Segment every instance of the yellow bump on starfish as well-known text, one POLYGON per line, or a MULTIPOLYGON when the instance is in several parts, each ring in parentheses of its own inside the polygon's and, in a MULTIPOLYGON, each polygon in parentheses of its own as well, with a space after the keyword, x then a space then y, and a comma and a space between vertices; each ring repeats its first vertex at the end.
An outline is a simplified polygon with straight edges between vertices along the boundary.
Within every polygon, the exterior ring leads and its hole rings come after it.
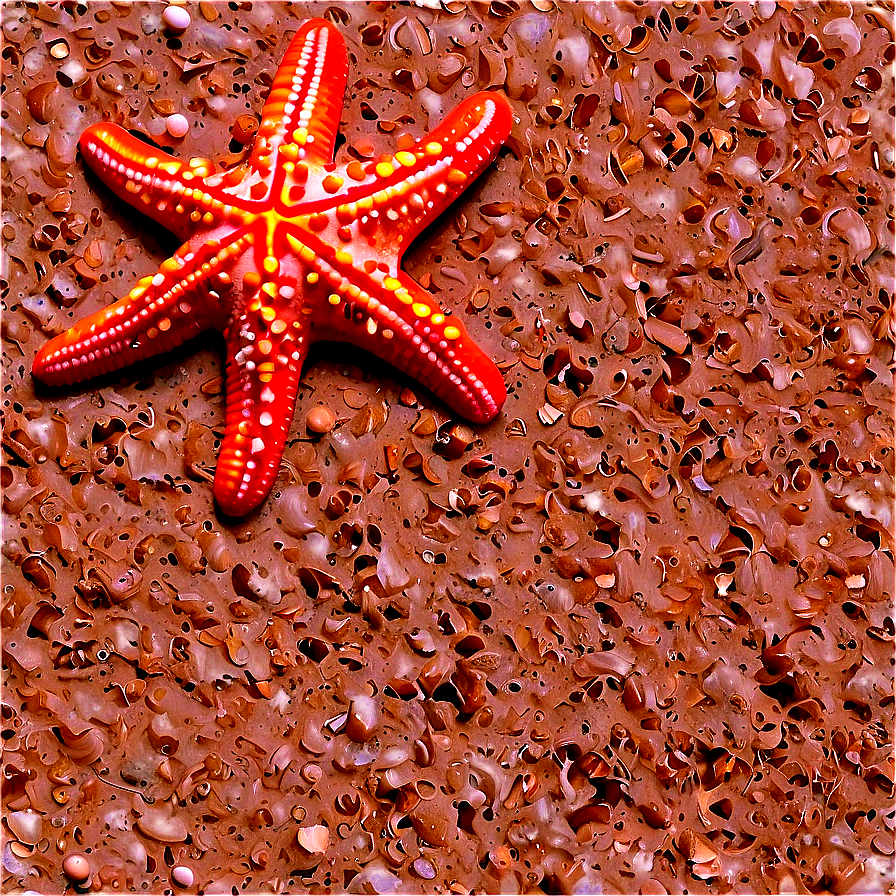
POLYGON ((426 144, 425 150, 428 154, 433 156, 438 155, 442 152, 443 148, 440 142, 432 141, 426 144))
POLYGON ((467 175, 462 171, 453 167, 447 174, 447 179, 448 183, 457 185, 467 180, 467 175))
POLYGON ((317 272, 311 271, 306 276, 306 280, 309 285, 313 285, 317 283, 319 279, 319 276, 317 272))
POLYGON ((375 172, 378 177, 387 178, 393 174, 395 170, 391 162, 386 161, 378 163, 375 167, 375 172))
POLYGON ((411 295, 407 289, 403 287, 399 287, 399 288, 395 290, 395 295, 402 303, 407 304, 411 304, 413 300, 411 295))
POLYGON ((411 167, 417 163, 417 157, 412 153, 408 151, 400 151, 395 154, 395 159, 402 165, 406 167, 411 167))
POLYGON ((271 255, 267 255, 263 260, 263 268, 266 273, 273 276, 279 272, 280 265, 278 259, 271 255))
POLYGON ((195 175, 202 178, 207 177, 211 174, 212 168, 210 161, 205 159, 194 158, 190 160, 189 165, 195 175))
POLYGON ((459 329, 453 325, 445 327, 443 333, 446 339, 450 340, 454 340, 459 338, 461 334, 459 329))
POLYGON ((425 304, 421 303, 414 303, 412 306, 412 310, 414 314, 421 318, 427 317, 430 313, 430 307, 425 304))
POLYGON ((432 314, 431 320, 432 324, 438 326, 442 324, 445 319, 443 314, 437 312, 432 314))
POLYGON ((328 295, 328 299, 329 303, 334 306, 340 304, 340 298, 336 293, 328 295))

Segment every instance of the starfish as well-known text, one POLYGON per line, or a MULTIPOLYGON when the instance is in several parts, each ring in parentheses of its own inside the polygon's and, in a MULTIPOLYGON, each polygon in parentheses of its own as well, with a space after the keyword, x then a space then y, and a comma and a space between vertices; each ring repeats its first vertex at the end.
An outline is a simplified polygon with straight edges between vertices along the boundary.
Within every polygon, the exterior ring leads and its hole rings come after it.
POLYGON ((473 422, 486 423, 499 413, 507 393, 498 367, 474 343, 459 320, 437 306, 433 297, 399 268, 408 244, 475 179, 493 158, 509 133, 512 117, 506 98, 484 91, 462 101, 430 135, 408 149, 369 161, 335 165, 333 157, 348 73, 345 40, 329 22, 317 19, 306 22, 291 42, 270 90, 250 158, 239 167, 219 171, 206 159, 178 160, 109 123, 94 124, 80 136, 81 155, 112 191, 186 241, 154 276, 141 279, 127 296, 88 317, 46 343, 33 362, 33 375, 48 385, 67 385, 121 368, 173 348, 210 327, 223 331, 226 345, 226 426, 214 483, 214 496, 223 513, 239 517, 255 509, 268 495, 275 481, 295 408, 303 361, 313 340, 344 341, 370 351, 421 382, 452 409, 473 422))

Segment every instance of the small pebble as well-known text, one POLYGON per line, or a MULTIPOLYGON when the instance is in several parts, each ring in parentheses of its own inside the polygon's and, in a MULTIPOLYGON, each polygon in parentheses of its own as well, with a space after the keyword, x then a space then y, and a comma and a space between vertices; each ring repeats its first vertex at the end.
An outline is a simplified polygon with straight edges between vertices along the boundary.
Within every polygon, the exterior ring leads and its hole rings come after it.
POLYGON ((80 883, 86 881, 90 876, 91 871, 89 862, 86 857, 80 854, 71 854, 64 859, 63 866, 63 870, 66 876, 74 883, 80 883))
POLYGON ((336 414, 329 406, 318 405, 309 410, 306 417, 306 426, 309 431, 316 434, 324 434, 331 431, 336 422, 336 414))
POLYGON ((193 886, 195 878, 194 873, 190 867, 179 865, 172 868, 172 880, 177 886, 185 889, 193 886))
POLYGON ((242 114, 236 118, 233 128, 233 138, 242 145, 246 145, 253 139, 258 127, 258 121, 254 115, 246 114, 242 114))
POLYGON ((167 29, 174 34, 181 34, 191 25, 191 19, 189 13, 185 8, 175 5, 169 5, 163 13, 162 20, 167 29))
POLYGON ((412 866, 414 872, 421 878, 425 880, 433 880, 436 875, 436 871, 432 864, 427 860, 422 857, 415 860, 412 866))
POLYGON ((170 135, 176 138, 181 138, 185 136, 189 129, 189 123, 185 116, 179 113, 175 113, 167 117, 166 122, 167 129, 170 135))

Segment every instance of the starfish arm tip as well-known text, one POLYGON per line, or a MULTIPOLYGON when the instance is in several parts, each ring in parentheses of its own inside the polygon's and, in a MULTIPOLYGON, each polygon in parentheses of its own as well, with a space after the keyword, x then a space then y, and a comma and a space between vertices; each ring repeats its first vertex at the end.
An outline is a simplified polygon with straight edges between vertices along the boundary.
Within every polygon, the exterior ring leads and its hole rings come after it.
POLYGON ((236 491, 227 484, 220 484, 217 475, 214 487, 214 497, 216 505, 224 516, 236 519, 243 518, 258 508, 267 496, 267 492, 257 491, 243 495, 238 495, 236 491))
POLYGON ((259 137, 253 150, 251 165, 261 172, 270 171, 280 153, 290 158, 297 157, 322 164, 332 161, 340 120, 348 73, 348 58, 343 35, 329 21, 317 18, 305 22, 292 40, 272 83, 272 88, 264 107, 259 137))
POLYGON ((86 127, 81 134, 79 141, 79 146, 83 149, 92 142, 102 142, 107 138, 112 127, 117 127, 105 122, 97 122, 86 127))
POLYGON ((60 387, 69 386, 90 378, 96 374, 87 358, 82 353, 71 350, 77 341, 71 330, 49 340, 37 353, 32 361, 31 374, 39 382, 48 387, 60 387))
POLYGON ((470 421, 479 424, 488 424, 495 420, 500 414, 507 399, 507 392, 505 383, 499 371, 495 368, 496 377, 488 377, 488 381, 485 385, 485 392, 487 396, 478 406, 470 411, 470 421))
POLYGON ((49 372, 49 361, 52 350, 52 340, 42 347, 35 356, 32 362, 31 371, 32 376, 37 380, 47 385, 54 385, 53 378, 49 372))
POLYGON ((228 352, 226 387, 227 398, 225 431, 214 481, 214 494, 218 507, 226 516, 239 517, 252 512, 267 498, 277 478, 298 394, 302 362, 309 344, 305 338, 294 339, 292 332, 268 325, 264 318, 258 319, 251 307, 232 322, 226 333, 228 352))
POLYGON ((245 460, 234 456, 232 446, 224 448, 216 470, 213 489, 215 503, 224 515, 235 518, 243 517, 257 509, 267 498, 277 477, 282 446, 273 457, 262 461, 262 466, 247 472, 245 460))

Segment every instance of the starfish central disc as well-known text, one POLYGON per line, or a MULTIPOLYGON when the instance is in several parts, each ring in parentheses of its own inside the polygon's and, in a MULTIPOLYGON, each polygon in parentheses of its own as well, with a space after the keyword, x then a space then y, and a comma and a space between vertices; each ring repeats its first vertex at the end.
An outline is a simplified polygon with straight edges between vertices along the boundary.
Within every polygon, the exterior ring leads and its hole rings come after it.
POLYGON ((145 144, 115 124, 97 124, 84 131, 79 144, 85 161, 115 193, 185 241, 155 276, 140 280, 124 298, 84 319, 46 344, 33 361, 33 374, 48 385, 68 384, 124 367, 174 347, 211 326, 222 330, 227 346, 225 434, 215 478, 214 495, 223 512, 239 517, 265 500, 275 480, 294 412, 302 365, 311 342, 322 339, 349 342, 373 353, 420 381, 458 413, 475 422, 488 422, 499 413, 507 393, 497 366, 471 341, 462 323, 437 307, 434 298, 401 270, 399 261, 412 239, 477 177, 506 139, 513 119, 505 98, 487 91, 462 101, 432 133, 409 149, 365 163, 332 164, 348 69, 343 36, 325 20, 311 20, 293 38, 268 95, 251 157, 238 168, 219 172, 208 160, 180 161, 145 144))

